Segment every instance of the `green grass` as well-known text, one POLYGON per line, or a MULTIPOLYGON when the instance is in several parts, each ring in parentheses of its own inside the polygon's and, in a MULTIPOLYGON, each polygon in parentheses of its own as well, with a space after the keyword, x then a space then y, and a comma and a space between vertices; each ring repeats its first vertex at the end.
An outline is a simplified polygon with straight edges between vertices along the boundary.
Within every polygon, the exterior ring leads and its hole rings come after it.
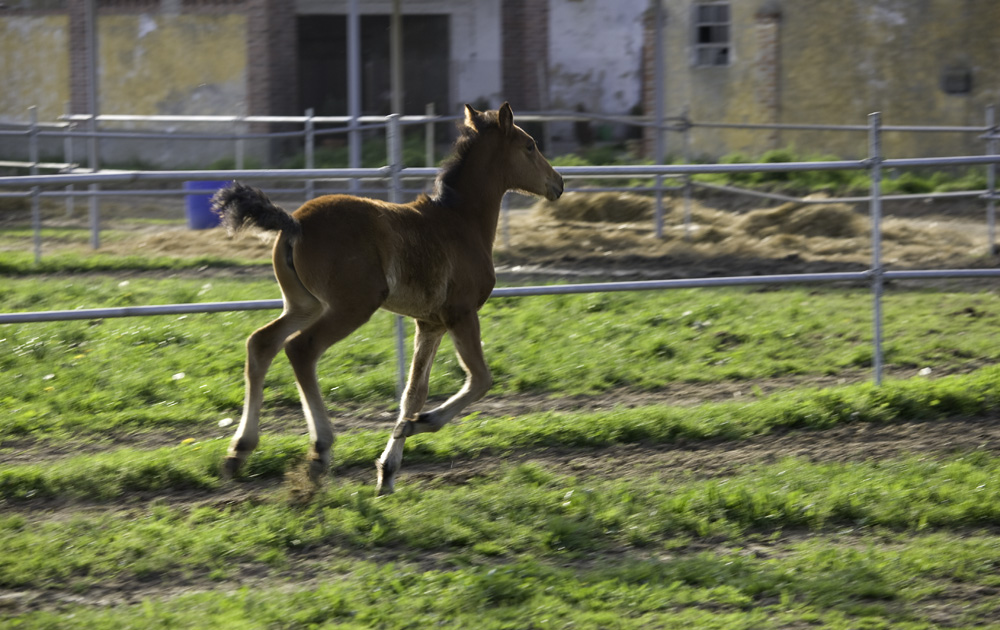
MULTIPOLYGON (((780 292, 729 290, 543 297, 490 301, 482 312, 484 348, 496 382, 490 395, 530 393, 593 395, 615 389, 651 391, 673 382, 710 383, 735 379, 749 382, 770 378, 861 377, 871 364, 870 327, 866 291, 793 289, 780 292)), ((230 313, 12 325, 0 327, 0 445, 11 440, 98 440, 153 431, 180 433, 210 428, 221 418, 240 412, 245 337, 277 314, 273 312, 230 313)), ((917 291, 891 294, 886 301, 886 360, 889 367, 913 371, 930 366, 935 374, 966 372, 1000 359, 995 333, 1000 317, 1000 296, 992 292, 964 293, 917 291)), ((9 279, 0 289, 0 309, 7 312, 280 297, 271 280, 165 278, 124 280, 97 276, 9 279)), ((395 395, 395 357, 392 316, 379 312, 370 322, 326 354, 319 367, 324 391, 336 414, 341 405, 367 404, 392 409, 395 395)), ((297 409, 298 396, 287 360, 279 356, 267 380, 268 408, 297 409)), ((431 396, 443 397, 458 389, 463 375, 448 341, 437 357, 431 381, 431 396)))
MULTIPOLYGON (((330 563, 331 579, 306 590, 297 588, 294 579, 221 593, 184 595, 173 600, 111 609, 74 609, 72 617, 38 613, 27 618, 30 627, 146 627, 202 627, 214 625, 254 628, 340 627, 352 628, 433 626, 491 628, 634 628, 691 626, 701 628, 777 628, 811 625, 834 628, 884 627, 935 628, 915 612, 943 582, 961 582, 954 574, 986 581, 985 571, 964 571, 960 564, 976 564, 972 557, 985 551, 983 570, 996 560, 995 539, 977 537, 961 542, 930 536, 907 542, 888 552, 878 549, 879 540, 861 539, 861 549, 851 549, 837 539, 785 547, 786 558, 767 560, 736 551, 703 552, 681 561, 648 560, 624 565, 612 562, 601 568, 577 570, 526 557, 494 568, 469 566, 427 570, 412 563, 379 564, 339 559, 330 563), (947 577, 910 581, 905 570, 918 567, 947 577)), ((965 614, 971 623, 989 620, 990 605, 986 602, 965 614)))
MULTIPOLYGON (((389 432, 356 429, 337 436, 334 477, 307 503, 296 502, 279 480, 302 464, 307 437, 268 429, 268 416, 297 409, 298 397, 286 360, 277 360, 268 378, 263 440, 238 482, 221 482, 218 466, 233 428, 218 429, 217 420, 240 412, 245 336, 276 313, 254 312, 1 326, 0 344, 0 626, 28 628, 411 628, 428 626, 494 628, 876 628, 997 627, 1000 557, 1000 456, 986 449, 942 449, 885 459, 786 458, 705 471, 606 464, 597 473, 575 472, 565 462, 630 452, 687 449, 793 431, 822 441, 826 428, 994 417, 1000 407, 997 331, 1000 299, 996 292, 891 291, 886 300, 887 361, 901 375, 932 367, 932 376, 820 389, 800 387, 766 396, 756 386, 771 379, 865 378, 870 363, 868 297, 866 290, 790 288, 779 292, 732 289, 492 300, 483 311, 483 343, 496 379, 492 395, 600 396, 608 391, 642 393, 675 383, 744 382, 744 397, 727 402, 495 416, 481 413, 407 441, 405 465, 437 467, 480 461, 474 477, 406 475, 391 498, 374 498, 372 464, 389 432)), ((9 275, 0 288, 3 312, 279 297, 272 280, 87 275, 9 275)), ((393 408, 395 373, 391 317, 381 314, 328 353, 320 368, 324 392, 334 416, 362 407, 393 408)), ((447 345, 436 360, 431 394, 439 399, 457 389, 462 375, 447 345)))
MULTIPOLYGON (((748 402, 710 403, 688 408, 653 406, 588 413, 540 413, 489 419, 474 416, 432 436, 417 436, 408 441, 407 462, 448 462, 455 458, 472 459, 484 455, 503 456, 513 451, 562 447, 590 449, 629 444, 666 445, 681 441, 738 440, 793 429, 818 430, 859 422, 879 424, 939 420, 956 416, 981 416, 1000 411, 1000 368, 992 367, 972 374, 931 381, 893 381, 881 387, 863 385, 823 390, 796 390, 748 402)), ((62 458, 58 467, 45 463, 0 466, 0 500, 19 501, 64 497, 92 501, 117 500, 136 492, 213 490, 219 487, 218 464, 229 441, 217 431, 213 438, 151 450, 128 448, 62 458)), ((266 435, 261 447, 248 462, 247 477, 279 479, 300 464, 307 445, 304 437, 266 435)), ((340 435, 335 450, 335 465, 342 469, 370 465, 388 437, 388 431, 357 431, 340 435)))
MULTIPOLYGON (((109 609, 75 606, 72 617, 43 613, 24 616, 30 628, 62 623, 107 627, 140 621, 189 628, 225 614, 256 627, 320 623, 401 628, 444 621, 458 628, 489 611, 485 627, 520 627, 543 609, 552 628, 571 620, 586 627, 604 627, 615 620, 630 628, 655 623, 698 623, 700 627, 775 627, 809 620, 844 628, 870 622, 908 627, 934 627, 920 611, 951 589, 999 587, 1000 539, 988 529, 1000 522, 1000 495, 994 483, 1000 460, 983 452, 934 462, 906 459, 875 463, 821 465, 793 459, 754 468, 725 479, 685 480, 634 477, 575 478, 535 465, 512 466, 462 487, 407 487, 389 500, 372 500, 369 489, 348 483, 329 488, 307 507, 291 507, 278 500, 252 500, 233 505, 172 506, 163 503, 115 512, 80 512, 70 517, 9 515, 0 520, 0 584, 7 588, 56 588, 79 592, 101 585, 155 580, 182 584, 194 581, 228 583, 246 572, 271 572, 284 577, 243 590, 148 601, 142 605, 109 609), (309 588, 292 586, 300 557, 316 558, 309 588), (964 528, 969 534, 957 538, 946 535, 947 528, 964 528), (373 554, 383 559, 377 563, 362 559, 373 554)), ((971 623, 989 620, 996 607, 986 601, 964 613, 971 623)))

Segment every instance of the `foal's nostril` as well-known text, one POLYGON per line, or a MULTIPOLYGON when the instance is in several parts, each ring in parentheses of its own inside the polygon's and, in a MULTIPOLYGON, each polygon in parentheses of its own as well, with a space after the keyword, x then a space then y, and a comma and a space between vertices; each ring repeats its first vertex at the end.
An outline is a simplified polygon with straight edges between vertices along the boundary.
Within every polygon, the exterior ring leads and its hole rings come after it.
POLYGON ((557 179, 550 181, 548 187, 549 192, 548 196, 550 200, 556 200, 561 196, 564 190, 564 183, 561 177, 557 176, 557 179))

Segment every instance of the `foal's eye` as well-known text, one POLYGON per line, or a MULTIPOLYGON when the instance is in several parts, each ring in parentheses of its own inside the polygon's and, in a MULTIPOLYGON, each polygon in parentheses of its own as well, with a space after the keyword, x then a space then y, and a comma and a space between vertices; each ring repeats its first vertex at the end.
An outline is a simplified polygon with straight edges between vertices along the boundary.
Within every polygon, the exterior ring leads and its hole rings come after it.
POLYGON ((536 146, 534 141, 529 141, 526 147, 527 152, 531 153, 535 150, 536 146))

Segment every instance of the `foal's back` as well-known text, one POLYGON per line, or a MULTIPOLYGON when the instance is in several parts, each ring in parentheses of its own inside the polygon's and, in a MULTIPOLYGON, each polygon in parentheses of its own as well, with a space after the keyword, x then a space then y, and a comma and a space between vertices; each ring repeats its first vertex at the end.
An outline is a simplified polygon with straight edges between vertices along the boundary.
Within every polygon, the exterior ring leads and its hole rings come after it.
POLYGON ((325 304, 360 298, 366 302, 377 293, 379 306, 391 311, 419 319, 443 321, 445 311, 454 306, 477 308, 486 300, 495 283, 490 244, 484 244, 458 209, 441 205, 424 195, 411 204, 397 204, 345 195, 329 195, 309 201, 293 214, 302 226, 300 238, 294 243, 292 259, 296 272, 306 288, 325 304))

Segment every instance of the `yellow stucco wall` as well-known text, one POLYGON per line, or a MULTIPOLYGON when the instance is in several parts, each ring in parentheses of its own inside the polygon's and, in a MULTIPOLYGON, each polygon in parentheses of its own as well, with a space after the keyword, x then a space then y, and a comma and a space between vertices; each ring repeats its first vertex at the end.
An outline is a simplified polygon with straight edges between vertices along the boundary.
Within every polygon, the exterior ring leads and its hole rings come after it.
POLYGON ((54 120, 65 111, 65 103, 70 99, 69 67, 68 18, 64 15, 22 16, 16 15, 0 19, 0 98, 0 120, 24 122, 28 120, 27 107, 37 106, 40 120, 54 120))
MULTIPOLYGON (((698 122, 720 122, 753 123, 767 122, 764 112, 757 106, 753 96, 756 84, 753 62, 756 51, 754 16, 758 6, 744 1, 730 1, 730 12, 733 26, 730 30, 732 45, 730 51, 733 58, 729 66, 719 67, 697 67, 692 63, 694 35, 692 31, 693 9, 691 0, 666 0, 666 19, 664 33, 666 115, 677 116, 686 113, 691 120, 698 122)), ((692 157, 716 156, 735 151, 752 152, 762 136, 759 132, 740 130, 719 131, 699 129, 692 132, 692 157)), ((671 133, 667 150, 678 157, 683 149, 679 136, 671 133)))
POLYGON ((108 114, 163 114, 246 115, 246 18, 242 15, 103 15, 99 20, 100 86, 100 112, 108 114))
MULTIPOLYGON (((1000 2, 989 0, 731 0, 733 63, 725 68, 693 68, 690 62, 692 0, 666 0, 666 114, 675 116, 687 108, 694 121, 765 122, 769 116, 754 94, 759 80, 755 63, 758 47, 755 17, 762 7, 780 10, 779 123, 865 124, 868 113, 881 110, 884 125, 983 125, 986 105, 1000 101, 1000 41, 996 29, 1000 21, 1000 2), (948 66, 962 66, 971 69, 973 86, 971 94, 950 95, 941 90, 942 74, 948 66)), ((885 152, 894 157, 979 153, 985 149, 975 134, 921 133, 886 133, 885 152)), ((791 146, 800 152, 858 157, 866 154, 865 133, 843 133, 782 131, 777 137, 777 146, 791 146)), ((718 156, 735 150, 757 154, 770 147, 764 132, 696 130, 692 137, 695 155, 718 156)), ((670 150, 678 153, 676 136, 670 150)))
MULTIPOLYGON (((247 68, 246 17, 240 14, 200 15, 121 14, 99 16, 99 111, 104 114, 246 114, 246 74, 247 68)), ((37 104, 40 120, 53 120, 64 113, 65 103, 70 99, 69 24, 67 15, 14 15, 0 18, 0 120, 27 120, 26 107, 37 104)))

